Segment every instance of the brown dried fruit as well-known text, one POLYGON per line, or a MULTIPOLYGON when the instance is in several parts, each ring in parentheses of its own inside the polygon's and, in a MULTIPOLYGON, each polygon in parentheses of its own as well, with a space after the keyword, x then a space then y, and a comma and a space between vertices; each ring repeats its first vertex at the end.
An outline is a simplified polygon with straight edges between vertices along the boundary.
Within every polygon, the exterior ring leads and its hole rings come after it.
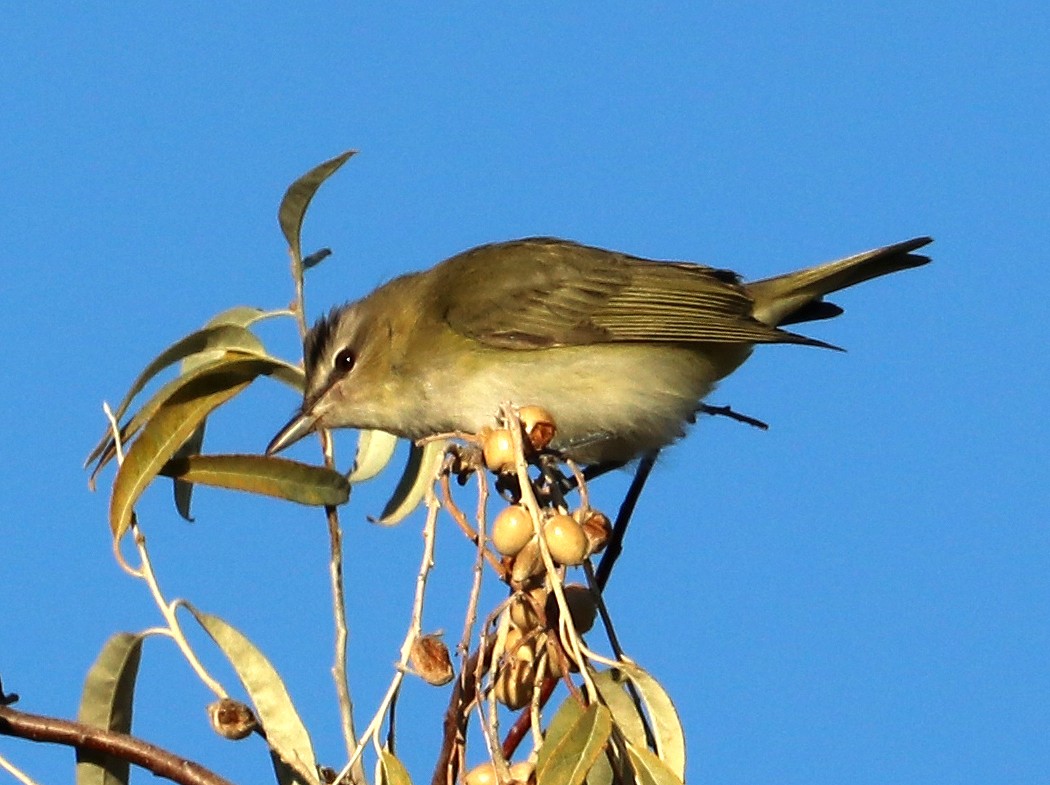
POLYGON ((519 411, 519 417, 528 444, 536 451, 540 451, 548 447, 553 440, 556 432, 554 419, 550 412, 539 406, 531 405, 521 407, 519 411))
POLYGON ((511 434, 508 429, 501 428, 488 431, 483 436, 483 442, 482 446, 485 463, 489 470, 498 473, 510 473, 515 470, 517 457, 514 448, 511 434))
POLYGON ((231 740, 240 740, 245 738, 253 732, 259 725, 251 709, 243 703, 229 698, 223 698, 209 705, 207 709, 209 720, 213 728, 219 735, 231 740))
POLYGON ((413 670, 427 683, 436 686, 441 686, 450 682, 454 675, 448 648, 438 635, 430 634, 418 637, 415 641, 410 652, 410 660, 413 670))

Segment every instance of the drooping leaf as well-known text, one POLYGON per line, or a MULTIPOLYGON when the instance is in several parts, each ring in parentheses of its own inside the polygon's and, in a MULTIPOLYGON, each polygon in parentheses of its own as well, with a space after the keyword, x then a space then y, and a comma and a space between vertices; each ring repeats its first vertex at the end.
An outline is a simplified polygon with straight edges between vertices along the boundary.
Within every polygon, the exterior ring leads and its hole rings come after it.
POLYGON ((359 434, 354 464, 347 478, 352 483, 358 483, 371 479, 384 469, 389 463, 397 446, 398 436, 382 431, 370 430, 362 430, 359 434))
POLYGON ((554 724, 548 731, 540 748, 536 765, 537 785, 581 785, 592 767, 602 753, 612 730, 612 721, 610 711, 600 704, 591 704, 561 733, 555 733, 554 724))
POLYGON ((441 463, 448 440, 429 441, 421 447, 415 444, 411 446, 405 469, 390 500, 386 504, 380 517, 373 521, 385 526, 396 525, 413 511, 424 497, 427 489, 434 480, 441 463))
POLYGON ((278 212, 278 218, 281 229, 297 264, 301 264, 301 229, 305 213, 313 197, 323 182, 341 167, 357 151, 349 150, 315 167, 292 183, 282 198, 278 212))
POLYGON ((160 474, 189 482, 271 496, 307 505, 319 506, 343 504, 349 499, 350 485, 345 476, 331 469, 277 457, 256 455, 195 455, 182 458, 174 458, 162 467, 160 474))
MULTIPOLYGON (((173 495, 177 512, 188 522, 193 522, 191 508, 193 485, 191 481, 173 478, 173 495)), ((206 421, 199 424, 191 435, 175 454, 172 460, 185 459, 200 453, 203 447, 206 425, 206 421)))
POLYGON ((130 525, 133 508, 142 492, 210 412, 246 388, 255 377, 270 370, 273 364, 260 360, 250 359, 227 363, 211 371, 198 376, 183 385, 160 406, 132 444, 115 478, 110 505, 110 524, 115 539, 120 539, 130 525))
POLYGON ((639 746, 646 747, 647 741, 643 717, 639 714, 639 708, 624 688, 624 682, 628 680, 623 671, 616 669, 608 669, 595 674, 592 680, 600 695, 603 703, 610 709, 614 725, 626 739, 639 746))
POLYGON ((640 747, 628 742, 627 749, 637 785, 683 785, 683 779, 674 772, 669 766, 647 747, 641 746, 640 747))
POLYGON ((235 306, 218 314, 207 323, 206 327, 211 327, 219 325, 235 325, 246 328, 259 321, 280 316, 291 316, 287 310, 265 311, 256 307, 246 306, 235 306))
MULTIPOLYGON (((204 354, 207 360, 223 356, 223 351, 240 351, 256 356, 261 354, 266 356, 257 337, 245 328, 231 324, 222 324, 194 332, 168 347, 145 368, 133 383, 114 413, 115 419, 120 422, 128 410, 133 400, 155 376, 178 361, 182 361, 196 354, 204 354)), ((85 461, 86 467, 99 457, 111 442, 111 434, 107 431, 85 461)), ((294 370, 295 366, 273 359, 294 370)))
POLYGON ((411 779, 403 763, 387 749, 381 749, 380 764, 382 775, 382 779, 377 778, 377 785, 412 785, 411 779))
POLYGON ((651 726, 655 736, 658 756, 679 779, 684 779, 686 759, 684 733, 679 716, 669 696, 660 684, 650 675, 635 664, 621 663, 617 665, 636 687, 651 722, 651 726))
MULTIPOLYGON (((236 363, 249 359, 259 360, 268 364, 267 374, 284 382, 301 392, 305 383, 305 377, 302 370, 279 359, 266 355, 262 356, 236 351, 226 351, 216 359, 204 365, 197 367, 170 381, 158 390, 135 414, 121 429, 121 442, 126 445, 153 416, 159 408, 177 392, 197 377, 212 373, 230 363, 236 363)), ((105 437, 91 456, 98 461, 91 474, 88 485, 93 489, 95 479, 99 473, 116 455, 115 445, 111 437, 105 437)))
MULTIPOLYGON (((132 720, 134 691, 141 655, 143 634, 119 633, 110 638, 89 670, 83 689, 77 721, 92 726, 130 734, 132 720)), ((127 785, 130 773, 128 761, 100 752, 77 749, 76 785, 127 785)))
POLYGON ((254 706, 256 715, 265 732, 268 744, 284 761, 298 764, 310 772, 316 772, 316 761, 309 735, 292 702, 285 685, 274 667, 255 645, 237 629, 219 617, 203 612, 186 602, 185 606, 219 647, 232 665, 254 706))

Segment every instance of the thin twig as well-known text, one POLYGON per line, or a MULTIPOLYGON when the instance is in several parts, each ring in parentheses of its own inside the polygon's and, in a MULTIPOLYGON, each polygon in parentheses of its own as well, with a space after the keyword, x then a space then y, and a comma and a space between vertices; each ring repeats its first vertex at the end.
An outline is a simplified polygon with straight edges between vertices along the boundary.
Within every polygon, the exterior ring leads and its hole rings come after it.
POLYGON ((440 483, 442 491, 442 502, 446 510, 472 543, 477 544, 483 551, 485 557, 499 576, 504 576, 506 571, 497 557, 489 550, 484 541, 470 524, 466 516, 455 503, 452 497, 450 483, 450 476, 447 471, 442 473, 440 483))
POLYGON ((441 507, 434 494, 433 485, 429 485, 427 492, 427 501, 428 513, 423 532, 424 540, 423 554, 417 580, 410 624, 400 651, 400 658, 395 668, 395 673, 379 708, 364 731, 348 762, 336 777, 336 782, 341 782, 359 760, 367 743, 372 740, 378 745, 378 733, 390 705, 398 691, 409 666, 412 648, 421 633, 423 606, 428 575, 434 564, 434 552, 437 514, 441 507))
POLYGON ((560 624, 564 625, 574 658, 580 669, 580 673, 591 695, 598 694, 579 646, 579 635, 575 628, 563 590, 562 581, 553 562, 543 531, 541 510, 535 495, 524 456, 524 451, 520 421, 515 408, 507 404, 504 408, 504 415, 509 423, 515 424, 509 430, 516 458, 516 471, 521 493, 521 500, 529 511, 533 519, 534 529, 540 551, 560 612, 560 624))
POLYGON ((78 722, 21 712, 9 707, 0 707, 0 734, 41 742, 65 745, 84 751, 110 755, 148 770, 156 775, 184 785, 233 785, 229 781, 199 764, 135 737, 78 722))
POLYGON ((0 768, 5 770, 24 785, 39 785, 29 775, 8 761, 4 756, 0 755, 0 768))

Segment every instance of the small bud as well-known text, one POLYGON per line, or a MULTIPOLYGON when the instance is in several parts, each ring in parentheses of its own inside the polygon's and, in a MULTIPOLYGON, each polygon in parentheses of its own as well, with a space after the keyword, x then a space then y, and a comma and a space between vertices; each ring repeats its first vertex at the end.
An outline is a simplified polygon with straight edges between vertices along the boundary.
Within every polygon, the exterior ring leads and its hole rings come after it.
POLYGON ((251 709, 243 703, 229 698, 223 698, 207 706, 209 720, 214 730, 222 737, 232 740, 240 740, 245 738, 249 735, 259 726, 251 709))
POLYGON ((454 675, 448 648, 438 635, 431 634, 421 636, 414 641, 410 654, 410 660, 413 670, 427 683, 436 686, 441 686, 450 682, 454 675))

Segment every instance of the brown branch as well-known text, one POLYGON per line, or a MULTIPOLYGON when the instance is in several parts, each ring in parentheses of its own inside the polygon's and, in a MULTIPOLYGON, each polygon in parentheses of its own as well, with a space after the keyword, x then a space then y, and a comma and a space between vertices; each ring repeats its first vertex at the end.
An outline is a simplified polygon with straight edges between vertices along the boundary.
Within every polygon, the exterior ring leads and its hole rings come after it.
POLYGON ((184 785, 233 785, 230 781, 194 762, 132 736, 73 721, 19 711, 3 705, 0 709, 0 734, 35 741, 69 746, 81 751, 110 755, 144 768, 156 775, 184 785))

